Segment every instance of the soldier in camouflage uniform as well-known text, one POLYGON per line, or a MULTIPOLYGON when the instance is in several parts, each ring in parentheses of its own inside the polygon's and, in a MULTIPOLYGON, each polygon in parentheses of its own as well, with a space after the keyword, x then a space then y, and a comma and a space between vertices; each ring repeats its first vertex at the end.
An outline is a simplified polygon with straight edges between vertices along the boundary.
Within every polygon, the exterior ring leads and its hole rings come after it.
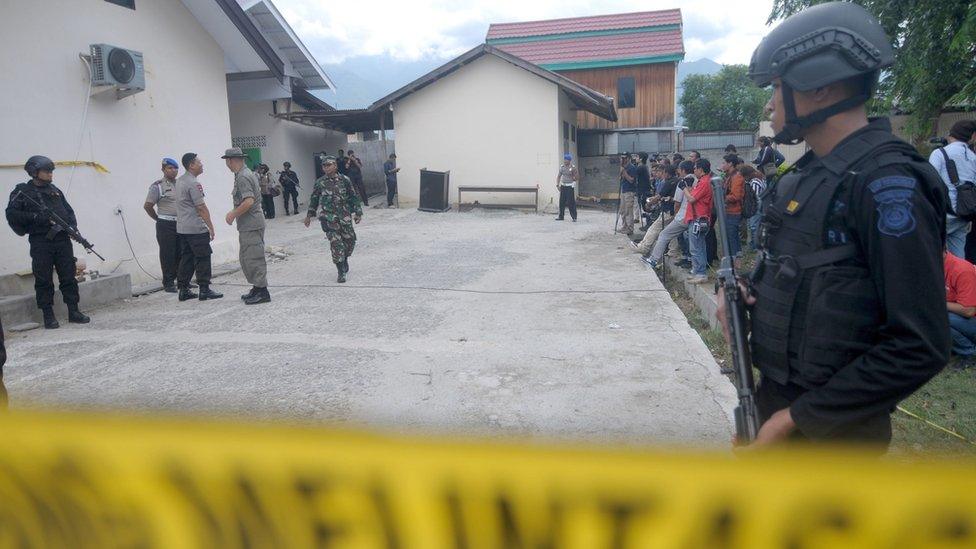
POLYGON ((337 283, 345 283, 345 274, 349 271, 348 259, 352 254, 356 240, 356 236, 353 223, 358 224, 363 216, 362 203, 353 188, 351 180, 347 176, 339 174, 335 156, 326 156, 322 162, 325 175, 316 181, 310 198, 308 211, 304 223, 307 228, 317 212, 323 229, 331 246, 332 258, 337 267, 338 273, 337 283))

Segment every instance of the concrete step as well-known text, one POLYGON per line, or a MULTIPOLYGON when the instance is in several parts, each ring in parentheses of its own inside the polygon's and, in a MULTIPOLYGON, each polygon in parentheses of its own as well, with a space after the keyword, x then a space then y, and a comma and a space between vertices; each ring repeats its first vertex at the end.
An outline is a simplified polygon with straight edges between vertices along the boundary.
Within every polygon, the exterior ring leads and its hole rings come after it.
MULTIPOLYGON (((132 297, 132 289, 131 278, 129 274, 112 274, 79 283, 80 307, 82 311, 88 311, 97 307, 109 304, 121 299, 127 299, 132 297)), ((0 314, 5 328, 11 327, 30 322, 42 322, 42 315, 36 304, 36 299, 32 289, 29 294, 11 295, 0 296, 0 314)), ((56 315, 61 319, 66 319, 67 309, 63 302, 60 290, 55 290, 54 307, 56 315)))
POLYGON ((0 276, 0 296, 4 296, 25 295, 33 292, 34 279, 31 270, 0 276))

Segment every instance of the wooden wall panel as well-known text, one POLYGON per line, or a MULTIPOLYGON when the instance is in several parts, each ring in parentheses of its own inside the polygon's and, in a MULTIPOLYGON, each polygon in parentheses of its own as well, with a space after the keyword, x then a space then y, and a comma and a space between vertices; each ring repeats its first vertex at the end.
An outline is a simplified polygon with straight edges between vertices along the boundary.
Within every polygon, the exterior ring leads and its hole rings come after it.
POLYGON ((586 112, 578 111, 578 128, 583 129, 606 129, 652 127, 670 127, 674 126, 675 90, 675 63, 659 63, 655 64, 568 71, 557 71, 561 74, 602 94, 616 98, 618 77, 635 77, 635 107, 623 109, 617 107, 618 122, 613 123, 586 112))

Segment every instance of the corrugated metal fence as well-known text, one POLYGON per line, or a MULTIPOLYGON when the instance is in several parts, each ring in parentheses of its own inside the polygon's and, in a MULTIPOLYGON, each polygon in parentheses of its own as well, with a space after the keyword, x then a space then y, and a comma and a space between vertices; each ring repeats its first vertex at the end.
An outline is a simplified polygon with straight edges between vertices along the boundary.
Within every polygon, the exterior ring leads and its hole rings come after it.
POLYGON ((679 150, 697 150, 724 149, 727 145, 731 144, 735 146, 739 149, 745 149, 752 148, 755 144, 756 135, 754 131, 741 131, 737 132, 695 132, 697 133, 684 132, 680 134, 680 143, 679 150))

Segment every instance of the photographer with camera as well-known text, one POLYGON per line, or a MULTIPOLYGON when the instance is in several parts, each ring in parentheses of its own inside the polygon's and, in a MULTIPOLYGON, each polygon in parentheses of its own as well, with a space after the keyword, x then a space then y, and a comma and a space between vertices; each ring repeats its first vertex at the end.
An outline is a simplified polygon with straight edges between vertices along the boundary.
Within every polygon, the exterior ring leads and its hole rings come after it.
POLYGON ((635 251, 646 257, 650 255, 652 247, 666 225, 667 221, 673 216, 672 201, 678 182, 675 170, 670 166, 666 169, 659 165, 654 165, 651 172, 655 183, 654 194, 643 201, 642 206, 645 216, 650 222, 643 238, 639 243, 632 241, 632 245, 635 251))
POLYGON ((963 190, 966 182, 970 182, 970 188, 976 181, 976 154, 970 148, 970 143, 976 139, 976 120, 964 120, 955 123, 950 129, 947 144, 934 150, 929 157, 929 162, 938 172, 947 188, 951 209, 946 218, 946 245, 950 253, 960 258, 966 258, 966 240, 971 228, 972 218, 966 218, 967 208, 960 209, 959 192, 963 190))
POLYGON ((707 236, 710 230, 713 200, 711 166, 709 160, 701 158, 694 163, 694 171, 697 181, 690 191, 686 193, 689 204, 685 218, 688 228, 689 245, 692 259, 691 276, 687 281, 694 284, 707 282, 707 236))
POLYGON ((618 212, 618 220, 623 224, 615 231, 630 236, 634 231, 635 203, 636 186, 638 169, 635 161, 628 152, 620 156, 620 185, 619 190, 620 202, 618 212))
MULTIPOLYGON (((649 155, 645 151, 638 154, 638 161, 636 183, 636 204, 643 214, 646 200, 654 194, 654 188, 652 182, 651 168, 648 164, 649 155)), ((650 223, 644 223, 644 215, 639 215, 642 226, 642 229, 646 230, 650 223)))
MULTIPOLYGON (((685 220, 688 208, 687 194, 696 183, 696 179, 693 173, 694 163, 690 161, 681 161, 676 170, 676 177, 671 178, 672 183, 666 183, 666 185, 674 184, 673 194, 669 205, 674 214, 670 222, 663 230, 658 237, 649 256, 642 256, 642 261, 655 268, 659 267, 670 243, 676 238, 683 238, 687 229, 687 224, 685 220)), ((691 266, 685 259, 677 264, 682 267, 691 266)), ((659 195, 666 196, 668 188, 664 188, 659 195)))

